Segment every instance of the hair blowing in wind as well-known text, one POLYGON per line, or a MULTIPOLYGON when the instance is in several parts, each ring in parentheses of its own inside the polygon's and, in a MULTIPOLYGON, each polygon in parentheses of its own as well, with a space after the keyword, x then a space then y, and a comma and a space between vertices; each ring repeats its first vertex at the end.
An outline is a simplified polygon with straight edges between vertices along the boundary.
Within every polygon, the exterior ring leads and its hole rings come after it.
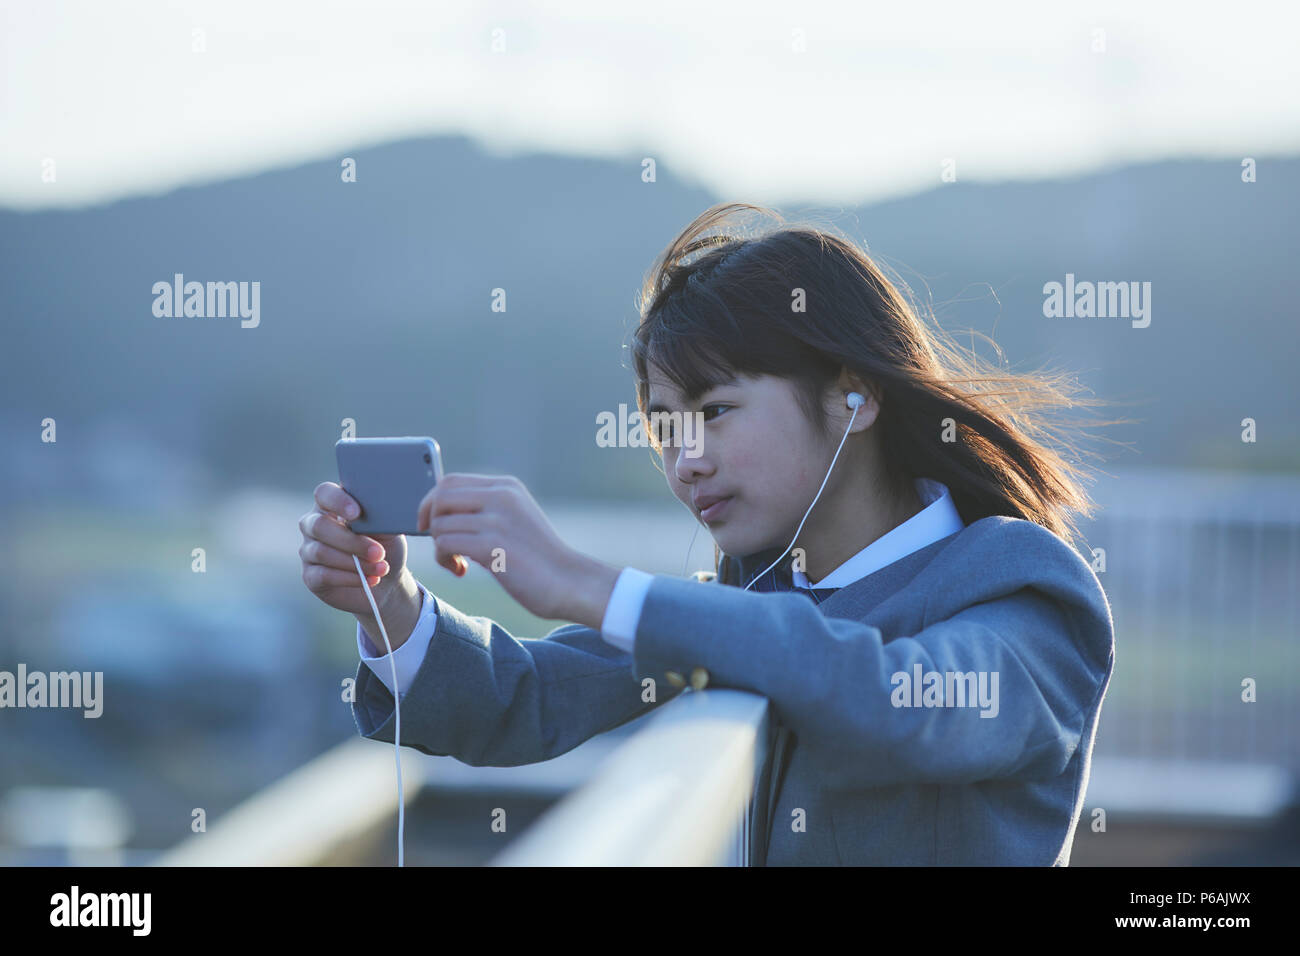
POLYGON ((931 315, 912 304, 862 247, 828 228, 787 222, 771 209, 746 203, 725 203, 704 211, 670 243, 648 272, 638 302, 640 320, 631 344, 639 410, 647 418, 650 364, 658 367, 691 402, 735 374, 774 375, 793 381, 805 416, 827 436, 830 428, 821 401, 844 367, 864 379, 882 406, 876 424, 891 489, 900 489, 919 476, 947 484, 961 517, 968 524, 993 514, 1034 521, 1073 544, 1078 532, 1072 514, 1090 517, 1095 509, 1083 487, 1082 456, 1099 457, 1075 443, 1084 427, 1132 423, 1127 419, 1093 422, 1063 416, 1068 409, 1110 404, 1078 395, 1083 389, 1068 372, 1012 372, 958 346, 931 315), (773 219, 771 227, 758 230, 742 222, 744 213, 773 219))

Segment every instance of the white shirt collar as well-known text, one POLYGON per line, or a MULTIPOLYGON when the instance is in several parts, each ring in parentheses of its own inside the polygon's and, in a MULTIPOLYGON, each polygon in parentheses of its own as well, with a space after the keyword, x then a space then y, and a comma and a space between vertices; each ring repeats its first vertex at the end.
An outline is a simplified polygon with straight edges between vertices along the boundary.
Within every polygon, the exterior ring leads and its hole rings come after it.
POLYGON ((965 525, 957 510, 946 485, 931 479, 919 478, 913 483, 924 506, 920 512, 874 541, 814 585, 801 570, 793 569, 792 578, 795 587, 838 588, 846 586, 914 552, 963 529, 965 525))

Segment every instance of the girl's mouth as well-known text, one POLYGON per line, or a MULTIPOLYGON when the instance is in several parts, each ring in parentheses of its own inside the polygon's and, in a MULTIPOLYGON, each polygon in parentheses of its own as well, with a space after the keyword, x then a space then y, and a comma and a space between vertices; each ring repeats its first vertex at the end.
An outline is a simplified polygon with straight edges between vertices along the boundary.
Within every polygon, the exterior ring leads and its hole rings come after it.
POLYGON ((706 522, 711 522, 717 519, 726 509, 731 501, 731 497, 727 497, 712 504, 700 512, 701 519, 706 522))

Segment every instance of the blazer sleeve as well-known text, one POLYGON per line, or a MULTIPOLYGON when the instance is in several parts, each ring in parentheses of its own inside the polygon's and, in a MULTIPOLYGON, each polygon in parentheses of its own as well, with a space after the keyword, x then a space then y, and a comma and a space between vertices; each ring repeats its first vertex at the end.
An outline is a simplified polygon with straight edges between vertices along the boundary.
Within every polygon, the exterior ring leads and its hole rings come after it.
POLYGON ((778 719, 790 728, 824 771, 824 782, 837 787, 863 787, 913 783, 963 783, 993 779, 1046 780, 1061 774, 1078 746, 1088 720, 1096 715, 1113 666, 1113 634, 1108 616, 1086 595, 1082 606, 1067 604, 1037 589, 1025 586, 996 599, 978 602, 911 635, 885 641, 879 628, 858 620, 827 617, 803 596, 784 593, 754 593, 726 587, 704 588, 693 582, 656 575, 645 598, 634 649, 638 671, 649 674, 706 668, 710 685, 747 689, 770 699, 778 719), (914 675, 917 664, 926 671, 997 674, 997 708, 897 706, 898 674, 914 675))
MULTIPOLYGON (((401 697, 402 743, 429 755, 451 756, 473 766, 512 766, 543 761, 564 753, 593 736, 645 714, 681 692, 661 679, 645 683, 635 675, 633 656, 606 642, 599 631, 577 624, 562 626, 540 639, 518 639, 489 618, 468 615, 443 600, 438 600, 436 628, 411 686, 401 697)), ((358 668, 352 714, 361 736, 391 743, 395 736, 394 701, 389 690, 363 662, 358 668)))

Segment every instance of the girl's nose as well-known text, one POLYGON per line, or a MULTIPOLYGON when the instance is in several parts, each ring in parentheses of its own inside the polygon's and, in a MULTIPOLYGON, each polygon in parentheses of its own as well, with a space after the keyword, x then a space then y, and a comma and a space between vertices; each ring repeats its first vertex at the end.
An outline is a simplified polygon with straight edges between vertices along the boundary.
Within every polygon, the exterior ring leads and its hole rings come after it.
POLYGON ((689 457, 679 452, 674 463, 674 469, 679 481, 686 482, 692 482, 702 476, 706 476, 712 473, 713 469, 703 454, 697 457, 689 457))

